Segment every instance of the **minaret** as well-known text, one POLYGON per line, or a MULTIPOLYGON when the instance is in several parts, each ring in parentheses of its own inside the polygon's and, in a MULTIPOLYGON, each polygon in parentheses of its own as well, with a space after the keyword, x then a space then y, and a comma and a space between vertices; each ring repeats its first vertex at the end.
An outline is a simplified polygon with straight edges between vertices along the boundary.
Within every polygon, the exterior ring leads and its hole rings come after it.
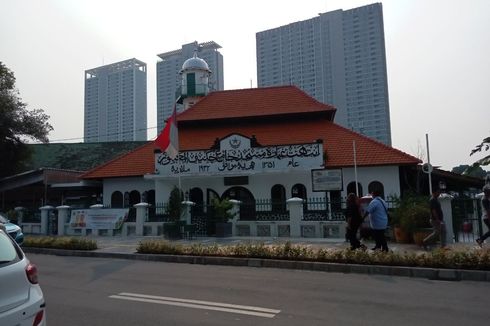
POLYGON ((209 78, 211 71, 206 61, 198 57, 196 52, 194 52, 194 56, 184 62, 181 70, 179 73, 181 76, 181 93, 177 103, 183 103, 183 110, 185 111, 209 93, 209 78))

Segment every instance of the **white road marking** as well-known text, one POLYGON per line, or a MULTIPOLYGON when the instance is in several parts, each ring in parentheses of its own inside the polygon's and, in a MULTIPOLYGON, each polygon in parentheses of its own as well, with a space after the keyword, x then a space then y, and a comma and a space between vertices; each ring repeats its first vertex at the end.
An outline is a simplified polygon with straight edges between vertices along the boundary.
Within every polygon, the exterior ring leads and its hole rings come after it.
POLYGON ((109 296, 110 298, 142 302, 152 303, 176 306, 192 308, 226 312, 249 315, 267 318, 274 318, 276 314, 280 312, 280 310, 259 307, 238 305, 232 304, 214 302, 197 300, 186 299, 149 295, 123 292, 116 295, 109 296))

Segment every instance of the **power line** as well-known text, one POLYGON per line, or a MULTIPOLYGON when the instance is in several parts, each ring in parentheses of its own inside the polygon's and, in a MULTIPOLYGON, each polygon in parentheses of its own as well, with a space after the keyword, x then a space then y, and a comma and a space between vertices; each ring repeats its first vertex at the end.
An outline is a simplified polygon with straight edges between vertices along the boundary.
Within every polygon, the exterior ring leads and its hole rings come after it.
MULTIPOLYGON (((138 132, 140 131, 154 129, 158 128, 157 126, 153 126, 155 127, 142 128, 130 131, 126 131, 99 135, 99 137, 103 137, 104 136, 106 137, 123 135, 134 132, 138 132)), ((76 137, 72 138, 69 138, 49 140, 51 144, 53 142, 58 142, 69 141, 78 140, 82 141, 86 138, 84 137, 76 137)), ((32 144, 39 144, 42 142, 35 142, 32 144)))

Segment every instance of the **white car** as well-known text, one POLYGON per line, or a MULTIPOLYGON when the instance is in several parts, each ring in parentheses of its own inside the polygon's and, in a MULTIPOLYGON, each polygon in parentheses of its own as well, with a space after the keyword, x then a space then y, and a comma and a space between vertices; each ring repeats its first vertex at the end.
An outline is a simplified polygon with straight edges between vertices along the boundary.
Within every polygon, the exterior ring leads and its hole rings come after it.
POLYGON ((0 326, 46 326, 46 317, 45 302, 43 293, 38 283, 38 275, 36 266, 31 264, 21 249, 13 239, 0 227, 0 326))

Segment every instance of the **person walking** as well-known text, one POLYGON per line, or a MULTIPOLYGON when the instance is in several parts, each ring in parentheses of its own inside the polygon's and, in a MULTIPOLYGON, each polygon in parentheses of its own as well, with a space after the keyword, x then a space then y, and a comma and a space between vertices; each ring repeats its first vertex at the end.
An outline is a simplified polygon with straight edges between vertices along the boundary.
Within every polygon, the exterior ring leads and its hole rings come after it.
POLYGON ((377 190, 372 191, 373 199, 369 204, 366 209, 366 213, 364 215, 364 219, 369 213, 370 217, 370 223, 372 231, 373 236, 375 241, 375 246, 372 250, 378 250, 380 249, 384 252, 388 252, 388 248, 387 241, 385 236, 385 232, 388 224, 388 218, 387 203, 380 197, 381 193, 377 190))
POLYGON ((362 218, 360 212, 358 198, 354 193, 350 193, 347 198, 346 203, 346 213, 345 213, 347 225, 346 236, 350 243, 350 249, 353 250, 360 248, 365 248, 365 246, 361 244, 357 237, 357 233, 360 226, 362 222, 362 218))
POLYGON ((483 191, 484 195, 481 200, 482 214, 482 219, 488 230, 488 231, 479 238, 475 240, 481 248, 482 246, 484 241, 489 237, 490 237, 490 184, 488 184, 483 187, 483 191))
POLYGON ((441 205, 438 199, 441 193, 439 188, 434 188, 429 203, 431 215, 431 219, 430 221, 433 229, 432 233, 427 236, 423 241, 423 247, 427 250, 430 243, 439 239, 440 241, 441 248, 446 248, 446 227, 444 223, 442 210, 441 205))

